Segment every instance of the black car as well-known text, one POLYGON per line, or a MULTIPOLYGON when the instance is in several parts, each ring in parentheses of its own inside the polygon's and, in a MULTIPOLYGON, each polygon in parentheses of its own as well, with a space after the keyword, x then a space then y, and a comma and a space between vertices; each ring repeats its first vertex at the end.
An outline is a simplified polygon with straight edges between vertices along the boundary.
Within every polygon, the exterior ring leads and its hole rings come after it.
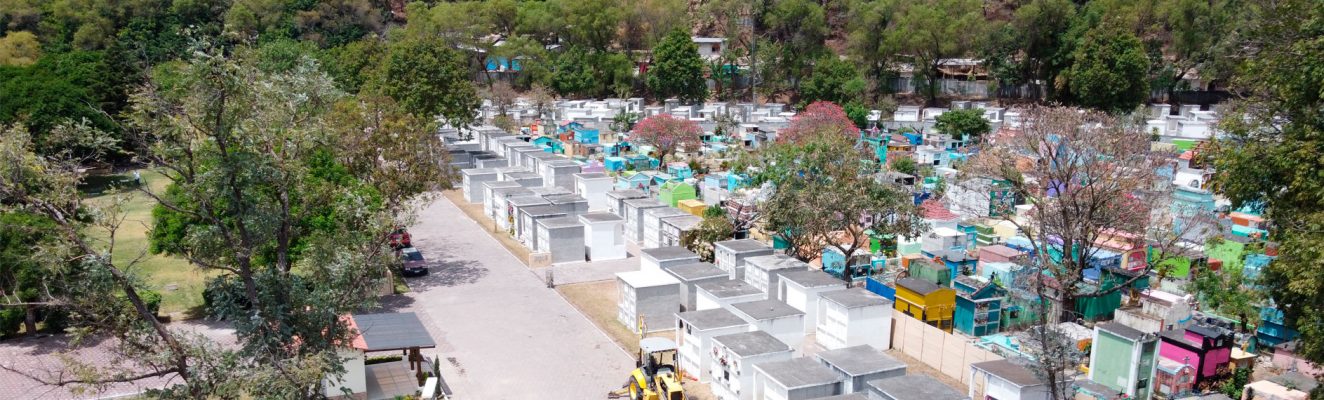
POLYGON ((424 258, 418 249, 411 247, 405 247, 400 250, 400 255, 402 263, 402 276, 409 277, 428 275, 429 271, 424 258))

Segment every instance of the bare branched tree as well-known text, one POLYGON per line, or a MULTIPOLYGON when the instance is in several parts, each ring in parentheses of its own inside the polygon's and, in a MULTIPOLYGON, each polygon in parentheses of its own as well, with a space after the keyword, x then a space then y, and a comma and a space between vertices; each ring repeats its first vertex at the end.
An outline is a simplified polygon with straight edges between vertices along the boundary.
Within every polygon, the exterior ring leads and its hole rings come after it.
MULTIPOLYGON (((1024 204, 1018 208, 1014 202, 989 202, 986 210, 958 209, 963 212, 992 214, 991 218, 1013 224, 1031 245, 1029 289, 1047 304, 1039 314, 1041 326, 1077 320, 1076 304, 1080 299, 1101 297, 1129 289, 1136 281, 1146 278, 1167 260, 1181 256, 1189 246, 1189 238, 1202 236, 1198 231, 1212 230, 1212 219, 1197 210, 1178 209, 1173 205, 1171 176, 1159 172, 1169 165, 1173 155, 1151 150, 1150 137, 1141 126, 1104 114, 1067 108, 1037 107, 1024 110, 1022 126, 1004 130, 986 139, 982 151, 970 160, 954 184, 987 190, 989 183, 1007 190, 1024 204), (1129 259, 1125 269, 1097 258, 1104 250, 1117 251, 1129 259), (1087 269, 1099 272, 1097 281, 1086 280, 1087 269)), ((1055 396, 1062 392, 1055 382, 1067 365, 1057 361, 1068 349, 1044 349, 1054 359, 1042 364, 1040 369, 1055 396)), ((1057 343, 1051 329, 1040 328, 1039 338, 1045 346, 1057 343)), ((952 201, 968 209, 968 202, 952 201)))

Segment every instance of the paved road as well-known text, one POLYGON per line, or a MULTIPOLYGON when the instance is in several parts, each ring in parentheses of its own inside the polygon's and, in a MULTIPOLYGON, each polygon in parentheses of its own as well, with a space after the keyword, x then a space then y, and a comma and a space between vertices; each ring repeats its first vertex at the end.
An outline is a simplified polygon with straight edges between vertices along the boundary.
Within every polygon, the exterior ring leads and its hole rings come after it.
POLYGON ((603 399, 608 391, 621 386, 634 361, 555 291, 546 287, 545 283, 449 201, 441 198, 420 212, 420 222, 411 229, 414 243, 432 263, 429 277, 409 279, 412 293, 388 301, 388 308, 417 312, 438 343, 443 374, 458 397, 465 399, 603 399))
MULTIPOLYGON (((79 343, 72 342, 69 335, 41 335, 37 337, 27 337, 0 342, 0 399, 30 400, 112 398, 137 394, 149 388, 158 388, 178 383, 173 376, 150 378, 134 382, 113 384, 98 388, 80 388, 73 386, 56 386, 43 383, 63 380, 72 378, 59 355, 66 354, 78 362, 106 369, 122 368, 137 371, 139 367, 120 359, 113 350, 117 340, 103 337, 93 337, 79 343)), ((224 346, 235 345, 234 331, 225 323, 198 321, 182 321, 170 324, 171 329, 202 335, 224 346)))

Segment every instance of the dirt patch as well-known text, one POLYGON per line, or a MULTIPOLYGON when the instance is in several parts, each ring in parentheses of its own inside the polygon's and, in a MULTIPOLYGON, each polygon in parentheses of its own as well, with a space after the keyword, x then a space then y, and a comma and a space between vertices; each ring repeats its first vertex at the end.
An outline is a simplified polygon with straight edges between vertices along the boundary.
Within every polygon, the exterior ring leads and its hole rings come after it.
POLYGON ((913 374, 917 373, 927 375, 960 392, 965 392, 967 386, 959 381, 924 363, 919 360, 909 356, 898 349, 892 349, 885 352, 887 354, 908 365, 906 369, 907 374, 913 374))
POLYGON ((474 221, 508 250, 524 265, 529 266, 530 254, 529 249, 505 232, 497 229, 495 222, 484 215, 483 204, 471 204, 464 199, 462 191, 458 190, 443 191, 443 196, 458 208, 467 216, 474 221))
MULTIPOLYGON (((622 324, 617 320, 619 295, 616 280, 599 281, 569 284, 556 286, 556 290, 620 347, 633 356, 638 353, 638 343, 641 339, 639 335, 622 324)), ((666 330, 647 334, 646 337, 662 337, 674 340, 675 336, 674 330, 666 330)))

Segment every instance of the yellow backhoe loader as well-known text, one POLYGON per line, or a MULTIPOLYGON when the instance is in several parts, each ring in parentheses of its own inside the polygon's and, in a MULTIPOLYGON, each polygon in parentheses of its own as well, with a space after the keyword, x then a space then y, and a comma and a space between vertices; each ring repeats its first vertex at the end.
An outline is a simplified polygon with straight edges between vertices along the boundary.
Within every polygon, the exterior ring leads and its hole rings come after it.
POLYGON ((627 395, 630 400, 686 400, 681 383, 683 378, 676 365, 677 361, 677 345, 666 338, 642 338, 635 368, 631 375, 625 387, 610 394, 609 398, 619 398, 627 395))

